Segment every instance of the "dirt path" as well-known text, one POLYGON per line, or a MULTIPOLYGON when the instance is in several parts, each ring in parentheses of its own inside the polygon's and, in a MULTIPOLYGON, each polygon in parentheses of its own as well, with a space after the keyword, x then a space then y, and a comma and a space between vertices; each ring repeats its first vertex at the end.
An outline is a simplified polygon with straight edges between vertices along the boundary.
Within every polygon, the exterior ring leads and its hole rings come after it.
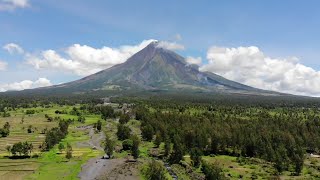
POLYGON ((88 134, 90 138, 88 141, 82 142, 78 142, 77 145, 79 147, 87 147, 91 148, 95 147, 97 149, 102 151, 104 150, 102 146, 101 148, 101 144, 105 138, 105 134, 102 131, 96 134, 95 131, 92 126, 89 126, 85 127, 78 127, 81 129, 85 130, 89 130, 89 134, 88 134))
POLYGON ((101 157, 97 157, 99 158, 90 159, 86 164, 82 166, 82 170, 78 176, 81 180, 95 180, 99 177, 104 173, 109 170, 113 169, 118 165, 124 162, 124 160, 114 159, 109 159, 111 160, 105 159, 101 159, 101 157))
POLYGON ((90 139, 88 143, 93 147, 96 147, 96 149, 101 150, 103 151, 104 149, 105 148, 101 147, 101 144, 105 138, 105 134, 101 131, 99 134, 95 134, 94 129, 92 128, 89 133, 90 139))
POLYGON ((137 162, 126 162, 125 160, 121 159, 112 159, 113 167, 108 169, 104 169, 97 179, 98 180, 137 180, 141 179, 139 175, 139 163, 137 162))
MULTIPOLYGON (((96 157, 98 158, 93 158, 88 161, 87 163, 82 166, 82 170, 79 174, 78 177, 82 180, 92 180, 99 175, 103 168, 107 166, 108 167, 113 162, 102 159, 100 158, 102 157, 96 157)), ((94 147, 98 150, 99 150, 103 151, 103 147, 101 145, 105 137, 105 134, 101 131, 100 133, 96 134, 94 129, 91 125, 87 127, 78 127, 83 129, 84 130, 89 130, 89 134, 88 134, 90 138, 88 141, 84 142, 80 142, 79 141, 78 146, 84 147, 88 147, 92 148, 94 147)))
MULTIPOLYGON (((89 160, 87 163, 82 166, 82 171, 77 176, 82 180, 115 180, 139 180, 139 171, 137 163, 132 163, 128 162, 124 159, 102 159, 102 157, 97 157, 89 160)), ((94 147, 99 150, 103 151, 103 147, 101 147, 101 144, 105 138, 105 134, 102 132, 95 134, 93 127, 81 127, 85 130, 89 130, 89 136, 91 138, 87 141, 78 143, 78 146, 86 147, 90 147, 90 148, 94 147)))

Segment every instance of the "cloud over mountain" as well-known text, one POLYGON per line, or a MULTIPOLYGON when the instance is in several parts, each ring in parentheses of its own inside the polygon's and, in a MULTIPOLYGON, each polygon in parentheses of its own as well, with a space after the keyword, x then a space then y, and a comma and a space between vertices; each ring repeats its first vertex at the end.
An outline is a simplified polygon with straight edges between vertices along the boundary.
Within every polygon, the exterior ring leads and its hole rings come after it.
POLYGON ((28 64, 33 65, 37 69, 51 69, 67 71, 74 73, 81 76, 89 75, 99 71, 124 62, 131 56, 142 49, 155 40, 151 39, 149 40, 143 40, 140 44, 136 45, 129 45, 121 46, 118 48, 104 47, 100 48, 95 48, 85 45, 75 44, 67 48, 63 53, 59 53, 54 50, 47 50, 43 51, 39 54, 31 54, 27 55, 26 59, 28 64))
POLYGON ((186 48, 181 44, 176 43, 178 42, 161 41, 159 42, 157 47, 166 49, 171 50, 183 50, 186 48))
POLYGON ((186 62, 189 64, 193 64, 200 65, 202 64, 202 58, 200 57, 193 57, 189 56, 186 58, 186 62))
POLYGON ((278 91, 295 94, 306 95, 320 96, 320 72, 312 68, 306 66, 298 62, 300 61, 296 57, 288 58, 272 58, 265 55, 258 47, 252 46, 250 47, 227 48, 223 47, 210 47, 207 54, 208 63, 200 68, 203 71, 208 71, 213 72, 235 81, 251 86, 263 89, 278 91))

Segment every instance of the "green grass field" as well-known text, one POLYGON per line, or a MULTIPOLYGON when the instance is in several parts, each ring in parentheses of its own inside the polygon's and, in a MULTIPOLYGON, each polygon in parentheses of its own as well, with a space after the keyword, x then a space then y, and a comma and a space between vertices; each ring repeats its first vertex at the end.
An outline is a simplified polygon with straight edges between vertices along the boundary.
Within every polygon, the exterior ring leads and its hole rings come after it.
POLYGON ((4 138, 0 138, 0 179, 42 179, 46 180, 51 179, 77 179, 77 175, 81 170, 81 165, 85 163, 88 159, 102 155, 104 153, 98 150, 93 150, 89 147, 84 147, 79 145, 79 142, 83 142, 89 140, 88 130, 76 128, 78 126, 83 126, 90 125, 97 122, 101 117, 97 115, 84 115, 87 121, 83 124, 76 121, 69 126, 69 133, 66 138, 61 142, 65 144, 70 143, 74 149, 72 153, 73 157, 70 161, 65 158, 65 152, 58 152, 57 146, 48 152, 40 152, 39 146, 44 141, 45 135, 41 133, 45 128, 50 129, 58 125, 58 121, 48 122, 45 117, 45 113, 51 117, 60 117, 63 119, 73 119, 77 120, 77 116, 66 114, 55 114, 55 110, 65 110, 69 112, 73 108, 69 106, 58 106, 56 105, 50 108, 28 108, 36 111, 35 115, 26 115, 25 113, 27 109, 18 109, 14 111, 10 111, 11 116, 6 118, 0 117, 0 127, 6 122, 9 122, 11 126, 9 136, 4 138), (32 154, 33 155, 37 154, 40 157, 36 158, 13 160, 6 157, 10 154, 6 151, 6 146, 10 145, 11 146, 15 143, 25 141, 32 143, 34 148, 32 154), (28 133, 27 130, 30 125, 34 131, 33 133, 28 133))

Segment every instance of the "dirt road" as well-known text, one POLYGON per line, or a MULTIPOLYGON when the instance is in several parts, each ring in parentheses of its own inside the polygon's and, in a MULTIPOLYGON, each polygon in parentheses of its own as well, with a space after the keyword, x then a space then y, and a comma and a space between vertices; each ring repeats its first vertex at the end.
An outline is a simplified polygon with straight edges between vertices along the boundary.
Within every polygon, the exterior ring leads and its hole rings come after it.
MULTIPOLYGON (((123 159, 102 159, 102 157, 91 158, 86 164, 82 165, 82 170, 78 176, 81 180, 106 180, 104 179, 113 180, 139 180, 139 172, 137 163, 128 163, 123 159)), ((89 134, 90 139, 85 142, 78 143, 78 146, 89 147, 91 148, 94 147, 98 150, 102 150, 103 152, 103 147, 101 147, 101 144, 105 138, 105 134, 102 132, 95 134, 93 127, 80 127, 85 130, 89 130, 89 134)))

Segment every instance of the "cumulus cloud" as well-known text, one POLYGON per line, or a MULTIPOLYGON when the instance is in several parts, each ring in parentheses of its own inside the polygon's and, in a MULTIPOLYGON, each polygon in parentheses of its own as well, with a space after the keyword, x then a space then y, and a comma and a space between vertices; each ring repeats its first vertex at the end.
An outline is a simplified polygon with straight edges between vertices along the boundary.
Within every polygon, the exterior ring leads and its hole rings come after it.
POLYGON ((159 41, 158 45, 157 46, 158 48, 162 48, 170 50, 184 50, 185 48, 184 46, 175 42, 163 41, 159 41))
POLYGON ((298 58, 294 57, 288 58, 273 58, 266 56, 258 47, 252 46, 250 47, 227 48, 223 47, 210 47, 207 53, 208 64, 204 65, 200 68, 203 71, 210 71, 218 74, 235 81, 255 87, 263 89, 295 94, 304 95, 320 96, 320 71, 315 70, 300 63, 299 62, 298 58))
POLYGON ((200 57, 193 57, 189 56, 186 58, 186 62, 189 64, 194 64, 198 65, 198 66, 202 64, 202 58, 200 57))
POLYGON ((26 89, 31 89, 41 87, 51 86, 52 85, 50 81, 51 80, 49 80, 45 78, 39 78, 38 80, 34 81, 29 80, 25 80, 20 82, 17 82, 5 84, 0 84, 0 92, 11 91, 18 91, 26 89))
POLYGON ((145 40, 137 45, 130 46, 128 45, 117 48, 105 47, 98 49, 85 45, 75 44, 69 47, 64 51, 64 55, 62 55, 57 52, 53 50, 46 50, 37 55, 31 54, 27 54, 27 63, 34 66, 37 69, 53 69, 67 71, 82 76, 89 75, 110 67, 114 65, 119 64, 125 62, 128 58, 142 49, 155 40, 151 39, 149 40, 145 40))
POLYGON ((0 61, 0 71, 3 71, 7 69, 7 67, 8 63, 4 61, 0 61))
POLYGON ((5 45, 4 44, 3 49, 7 50, 10 54, 18 53, 19 54, 23 54, 24 52, 23 48, 21 47, 17 44, 13 43, 10 43, 5 45))
POLYGON ((18 8, 25 8, 30 6, 29 1, 30 0, 0 0, 0 11, 12 11, 18 8))

